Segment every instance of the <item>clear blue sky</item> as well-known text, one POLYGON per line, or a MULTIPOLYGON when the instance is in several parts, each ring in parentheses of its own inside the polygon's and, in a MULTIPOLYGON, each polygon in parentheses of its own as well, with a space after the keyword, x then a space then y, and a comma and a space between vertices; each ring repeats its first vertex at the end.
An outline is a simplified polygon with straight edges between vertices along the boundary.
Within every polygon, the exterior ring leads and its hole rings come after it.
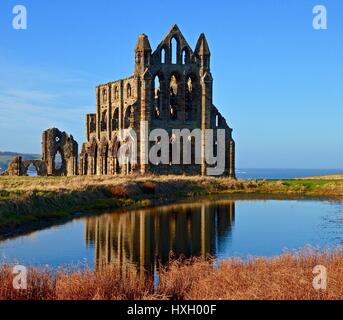
POLYGON ((0 4, 0 150, 40 153, 41 130, 54 126, 73 134, 80 144, 84 141, 84 115, 95 110, 95 85, 128 76, 133 73, 134 49, 138 35, 143 32, 148 35, 154 49, 173 23, 177 23, 190 45, 194 47, 201 31, 206 34, 212 53, 212 71, 214 78, 214 101, 233 128, 237 146, 237 163, 238 167, 269 168, 343 168, 343 0, 276 0, 182 1, 176 0, 169 2, 153 0, 146 1, 80 0, 45 1, 41 0, 3 0, 0 4), (12 7, 17 4, 26 5, 28 12, 28 30, 18 32, 12 28, 12 7), (312 8, 318 4, 326 5, 328 12, 328 30, 315 31, 312 27, 312 8))

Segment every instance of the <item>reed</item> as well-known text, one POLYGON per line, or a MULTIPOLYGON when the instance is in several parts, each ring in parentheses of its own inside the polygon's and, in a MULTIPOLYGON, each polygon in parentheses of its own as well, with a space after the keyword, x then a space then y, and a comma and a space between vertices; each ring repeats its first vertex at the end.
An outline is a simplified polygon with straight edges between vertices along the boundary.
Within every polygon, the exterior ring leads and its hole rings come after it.
POLYGON ((0 300, 7 300, 159 300, 163 299, 176 300, 192 300, 197 299, 206 300, 343 300, 343 250, 338 249, 331 253, 327 252, 321 253, 307 250, 297 253, 289 253, 273 258, 254 258, 247 261, 236 259, 230 259, 215 265, 213 259, 172 260, 169 265, 159 271, 159 284, 155 287, 152 280, 143 276, 131 267, 108 266, 95 271, 87 269, 82 271, 62 270, 55 272, 31 268, 29 269, 28 284, 28 290, 17 291, 12 288, 12 269, 10 265, 4 265, 0 267, 0 300), (313 269, 317 264, 327 267, 328 285, 326 290, 316 291, 312 284, 314 278, 313 269))

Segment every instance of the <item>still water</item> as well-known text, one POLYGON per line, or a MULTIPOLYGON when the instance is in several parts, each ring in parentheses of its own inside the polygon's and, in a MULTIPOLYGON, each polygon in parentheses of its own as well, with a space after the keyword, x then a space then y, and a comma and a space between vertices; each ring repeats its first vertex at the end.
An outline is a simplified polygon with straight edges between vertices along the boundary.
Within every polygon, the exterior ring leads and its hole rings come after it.
POLYGON ((10 262, 17 262, 24 265, 45 266, 78 265, 82 266, 99 267, 112 263, 129 264, 152 271, 161 263, 166 263, 172 250, 176 255, 195 256, 203 256, 209 254, 220 260, 228 257, 269 256, 278 255, 287 250, 297 250, 309 245, 324 249, 330 249, 343 244, 343 203, 333 201, 311 200, 256 200, 227 198, 212 200, 202 200, 192 203, 186 203, 149 209, 105 214, 98 216, 78 219, 60 226, 50 228, 13 239, 0 241, 0 260, 10 262))

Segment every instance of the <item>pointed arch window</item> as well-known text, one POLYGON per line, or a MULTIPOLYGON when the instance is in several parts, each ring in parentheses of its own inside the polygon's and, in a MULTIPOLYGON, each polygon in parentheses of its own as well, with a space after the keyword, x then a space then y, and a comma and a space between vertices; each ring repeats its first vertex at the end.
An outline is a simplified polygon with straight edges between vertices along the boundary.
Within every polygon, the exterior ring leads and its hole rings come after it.
POLYGON ((175 37, 174 36, 171 40, 171 46, 170 44, 171 54, 171 63, 173 64, 177 64, 178 62, 178 43, 175 37))
POLYGON ((104 104, 106 101, 107 103, 107 90, 105 89, 102 90, 102 96, 104 104))
POLYGON ((127 87, 127 98, 130 98, 132 95, 132 89, 130 84, 128 84, 127 87))
POLYGON ((182 64, 188 64, 189 62, 189 52, 187 48, 185 48, 184 50, 183 48, 182 55, 182 64))
POLYGON ((106 131, 107 129, 107 111, 103 111, 102 113, 101 120, 101 131, 106 131))
POLYGON ((166 63, 166 52, 165 48, 162 48, 161 53, 161 63, 164 64, 166 63))
POLYGON ((115 86, 114 89, 114 99, 117 100, 119 99, 119 91, 118 86, 115 86))
POLYGON ((58 150, 55 155, 54 160, 54 166, 55 170, 59 170, 61 169, 63 164, 63 160, 60 150, 58 150))
POLYGON ((177 79, 174 74, 171 78, 170 83, 170 119, 173 120, 177 120, 178 114, 177 98, 178 96, 178 84, 177 79))
POLYGON ((185 106, 185 111, 186 121, 189 121, 193 120, 193 82, 191 77, 189 77, 186 83, 186 94, 185 99, 186 97, 185 106))
POLYGON ((116 108, 113 114, 112 123, 112 130, 115 131, 119 129, 119 108, 116 108))
POLYGON ((156 75, 154 81, 153 95, 154 99, 153 98, 154 103, 153 114, 155 119, 160 119, 161 117, 161 88, 160 79, 158 75, 156 75))

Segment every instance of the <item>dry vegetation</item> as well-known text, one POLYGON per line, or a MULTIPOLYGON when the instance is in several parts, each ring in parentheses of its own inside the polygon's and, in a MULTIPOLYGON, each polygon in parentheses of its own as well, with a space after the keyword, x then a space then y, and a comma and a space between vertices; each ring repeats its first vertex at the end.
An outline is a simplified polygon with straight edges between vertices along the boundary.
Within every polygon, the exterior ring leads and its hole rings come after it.
POLYGON ((120 208, 133 208, 150 206, 178 200, 202 196, 227 193, 234 194, 268 194, 291 195, 336 196, 343 197, 343 180, 332 180, 316 179, 272 181, 235 181, 223 178, 176 176, 132 176, 130 177, 0 177, 0 233, 9 230, 13 230, 24 224, 72 217, 74 213, 87 212, 94 210, 110 210, 120 208))
POLYGON ((160 283, 155 288, 151 280, 142 280, 141 276, 132 269, 123 270, 113 266, 94 272, 89 270, 76 272, 59 271, 57 274, 47 270, 30 269, 29 274, 28 289, 20 291, 12 289, 12 270, 10 266, 1 266, 0 271, 0 300, 20 299, 25 300, 155 300, 163 299, 174 300, 313 300, 325 299, 336 300, 343 300, 343 251, 339 250, 335 252, 322 254, 307 252, 295 254, 287 254, 273 259, 259 258, 253 259, 248 262, 233 259, 222 262, 219 266, 214 267, 213 261, 196 260, 188 261, 175 261, 159 273, 160 283), (327 268, 328 276, 328 285, 327 290, 317 291, 313 289, 312 283, 314 276, 311 271, 317 265, 323 265, 327 268))

